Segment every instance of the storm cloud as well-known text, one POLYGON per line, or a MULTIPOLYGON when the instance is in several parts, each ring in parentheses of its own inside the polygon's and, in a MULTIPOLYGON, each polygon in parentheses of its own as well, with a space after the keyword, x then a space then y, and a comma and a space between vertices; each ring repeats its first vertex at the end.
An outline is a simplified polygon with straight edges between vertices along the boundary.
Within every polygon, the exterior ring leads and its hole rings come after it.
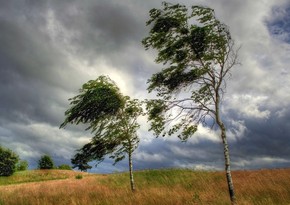
MULTIPOLYGON (((84 126, 69 126, 65 129, 59 129, 59 125, 63 122, 65 110, 69 107, 68 99, 76 95, 80 87, 89 80, 95 79, 100 75, 109 75, 117 84, 123 93, 134 98, 144 99, 155 97, 146 93, 147 81, 153 73, 160 71, 163 65, 157 65, 154 61, 156 52, 144 50, 140 42, 148 33, 149 29, 146 25, 150 9, 160 7, 162 1, 149 0, 145 1, 81 0, 50 0, 46 1, 26 0, 0 0, 0 129, 0 144, 17 152, 22 159, 28 160, 31 168, 35 168, 38 160, 42 154, 51 154, 57 165, 65 163, 69 164, 75 150, 79 148, 92 137, 92 133, 84 131, 84 126)), ((271 1, 255 1, 221 0, 195 1, 182 0, 178 2, 188 6, 201 4, 213 8, 218 18, 228 26, 239 50, 239 60, 241 64, 233 69, 231 78, 227 81, 227 91, 224 97, 222 106, 223 118, 226 122, 231 154, 232 165, 233 169, 252 169, 286 167, 290 167, 290 79, 289 67, 290 63, 290 27, 289 23, 290 13, 290 4, 285 0, 271 1)), ((142 117, 139 135, 141 140, 138 148, 134 153, 135 169, 175 167, 185 167, 199 169, 222 169, 224 164, 223 151, 218 130, 211 130, 200 125, 198 133, 186 142, 182 142, 173 136, 169 138, 156 138, 148 130, 149 126, 146 119, 142 117)), ((113 167, 108 159, 92 171, 100 172, 127 171, 127 162, 123 161, 113 167)))

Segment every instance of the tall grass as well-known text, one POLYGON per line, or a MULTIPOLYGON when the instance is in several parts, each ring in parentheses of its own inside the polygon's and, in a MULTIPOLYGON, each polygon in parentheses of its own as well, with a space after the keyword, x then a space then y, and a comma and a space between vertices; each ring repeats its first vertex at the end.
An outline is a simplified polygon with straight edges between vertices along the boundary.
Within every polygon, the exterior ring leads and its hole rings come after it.
MULTIPOLYGON (((65 180, 59 180, 28 183, 13 185, 4 185, 0 186, 0 204, 7 205, 37 204, 46 205, 54 204, 65 205, 79 205, 83 204, 94 205, 124 204, 133 205, 187 205, 191 204, 206 205, 210 204, 225 205, 230 204, 225 176, 223 172, 194 171, 189 170, 169 169, 171 170, 148 170, 135 172, 136 192, 132 193, 130 189, 129 178, 128 173, 119 173, 107 175, 87 174, 80 180, 75 178, 76 173, 72 171, 70 176, 65 180)), ((290 169, 282 169, 278 170, 242 171, 233 171, 233 176, 239 205, 285 205, 290 204, 290 169)))

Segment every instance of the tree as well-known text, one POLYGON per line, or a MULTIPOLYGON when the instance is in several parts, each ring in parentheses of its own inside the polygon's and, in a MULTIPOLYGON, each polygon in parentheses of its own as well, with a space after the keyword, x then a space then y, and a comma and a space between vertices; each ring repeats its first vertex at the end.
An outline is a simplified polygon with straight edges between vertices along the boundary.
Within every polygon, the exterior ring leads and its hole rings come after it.
POLYGON ((87 129, 90 129, 94 136, 89 143, 85 144, 82 148, 78 150, 71 162, 76 167, 84 171, 91 167, 88 162, 93 161, 102 162, 105 156, 109 155, 114 160, 114 164, 124 159, 128 154, 129 164, 130 182, 132 191, 135 190, 133 175, 132 152, 136 149, 139 141, 136 132, 139 127, 137 120, 138 116, 142 114, 141 102, 136 99, 132 100, 127 96, 123 96, 114 82, 107 77, 101 76, 94 81, 90 81, 82 86, 80 90, 80 94, 70 100, 72 107, 65 112, 66 118, 64 122, 60 127, 64 127, 68 123, 77 124, 81 122, 89 125, 87 129))
POLYGON ((73 163, 73 168, 77 168, 82 171, 85 171, 86 173, 87 170, 92 168, 93 167, 89 165, 88 162, 91 161, 91 156, 89 155, 85 155, 83 150, 83 148, 77 151, 80 153, 76 153, 72 159, 71 160, 72 165, 73 163))
POLYGON ((177 134, 180 139, 185 141, 196 132, 199 124, 209 125, 209 122, 213 122, 221 131, 221 138, 224 148, 225 167, 230 197, 232 204, 236 204, 233 182, 231 176, 229 150, 226 134, 226 128, 221 116, 220 106, 222 97, 226 87, 226 82, 230 75, 230 71, 237 63, 237 50, 234 49, 234 43, 227 26, 219 21, 215 16, 214 11, 210 8, 199 6, 191 6, 191 13, 184 5, 176 4, 175 5, 163 2, 163 9, 150 9, 150 18, 146 25, 152 25, 149 36, 143 39, 142 43, 146 49, 152 48, 158 50, 158 55, 156 59, 156 63, 163 63, 164 67, 161 72, 156 73, 148 80, 149 85, 148 92, 156 91, 159 98, 154 100, 147 101, 147 106, 151 128, 157 136, 161 135, 163 136, 177 134))
POLYGON ((41 169, 53 169, 54 167, 54 163, 52 159, 49 155, 43 155, 40 159, 38 163, 38 168, 41 169))
POLYGON ((16 170, 16 165, 19 159, 19 156, 11 150, 0 146, 0 176, 11 176, 16 170))
POLYGON ((27 161, 26 160, 23 160, 19 161, 16 165, 16 170, 19 171, 23 171, 27 170, 29 166, 27 161))

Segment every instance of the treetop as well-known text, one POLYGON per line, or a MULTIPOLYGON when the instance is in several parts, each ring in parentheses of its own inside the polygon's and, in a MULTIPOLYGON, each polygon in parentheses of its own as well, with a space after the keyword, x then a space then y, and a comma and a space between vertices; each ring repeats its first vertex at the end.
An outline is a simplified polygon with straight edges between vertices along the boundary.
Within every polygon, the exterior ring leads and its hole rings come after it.
POLYGON ((84 84, 80 90, 79 89, 80 94, 74 97, 69 99, 71 106, 65 113, 66 117, 65 121, 61 124, 60 128, 65 127, 67 123, 77 124, 82 123, 90 123, 91 125, 97 123, 105 118, 109 117, 113 117, 124 105, 124 97, 120 92, 114 81, 113 81, 108 77, 104 76, 100 76, 95 80, 91 80, 84 84))

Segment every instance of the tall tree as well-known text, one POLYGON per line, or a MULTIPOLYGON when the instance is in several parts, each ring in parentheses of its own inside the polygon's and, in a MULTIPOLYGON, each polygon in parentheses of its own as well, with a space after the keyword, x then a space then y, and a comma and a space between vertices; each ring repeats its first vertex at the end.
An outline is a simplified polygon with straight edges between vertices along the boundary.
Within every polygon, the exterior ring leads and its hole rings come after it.
POLYGON ((87 129, 90 129, 94 135, 90 142, 86 144, 80 149, 77 152, 72 160, 74 167, 78 167, 82 170, 89 168, 88 162, 93 161, 101 162, 107 154, 114 160, 114 164, 124 159, 128 154, 129 164, 130 182, 132 191, 135 190, 133 175, 133 169, 132 156, 133 152, 137 147, 139 139, 136 133, 139 126, 137 119, 142 113, 141 103, 137 99, 132 100, 127 96, 123 96, 120 92, 118 87, 108 77, 100 76, 97 80, 89 82, 83 85, 82 89, 80 90, 81 94, 71 99, 72 107, 65 113, 67 117, 61 127, 63 127, 68 123, 77 124, 81 122, 89 125, 87 129))
POLYGON ((148 92, 156 91, 159 99, 147 101, 147 106, 151 128, 157 135, 170 135, 177 134, 181 140, 186 140, 196 132, 200 123, 206 124, 210 121, 214 121, 221 132, 221 138, 224 148, 225 167, 230 197, 232 204, 236 203, 234 188, 230 168, 230 164, 229 149, 226 134, 226 128, 221 116, 220 106, 222 97, 229 77, 231 68, 237 64, 237 51, 234 47, 234 43, 227 26, 219 21, 215 16, 214 10, 210 8, 199 6, 192 6, 190 11, 183 5, 163 2, 163 9, 150 9, 150 18, 146 25, 151 25, 151 29, 148 37, 144 38, 142 42, 146 49, 152 48, 158 50, 158 55, 156 59, 156 63, 163 63, 164 67, 161 72, 156 73, 148 80, 149 85, 148 92))

